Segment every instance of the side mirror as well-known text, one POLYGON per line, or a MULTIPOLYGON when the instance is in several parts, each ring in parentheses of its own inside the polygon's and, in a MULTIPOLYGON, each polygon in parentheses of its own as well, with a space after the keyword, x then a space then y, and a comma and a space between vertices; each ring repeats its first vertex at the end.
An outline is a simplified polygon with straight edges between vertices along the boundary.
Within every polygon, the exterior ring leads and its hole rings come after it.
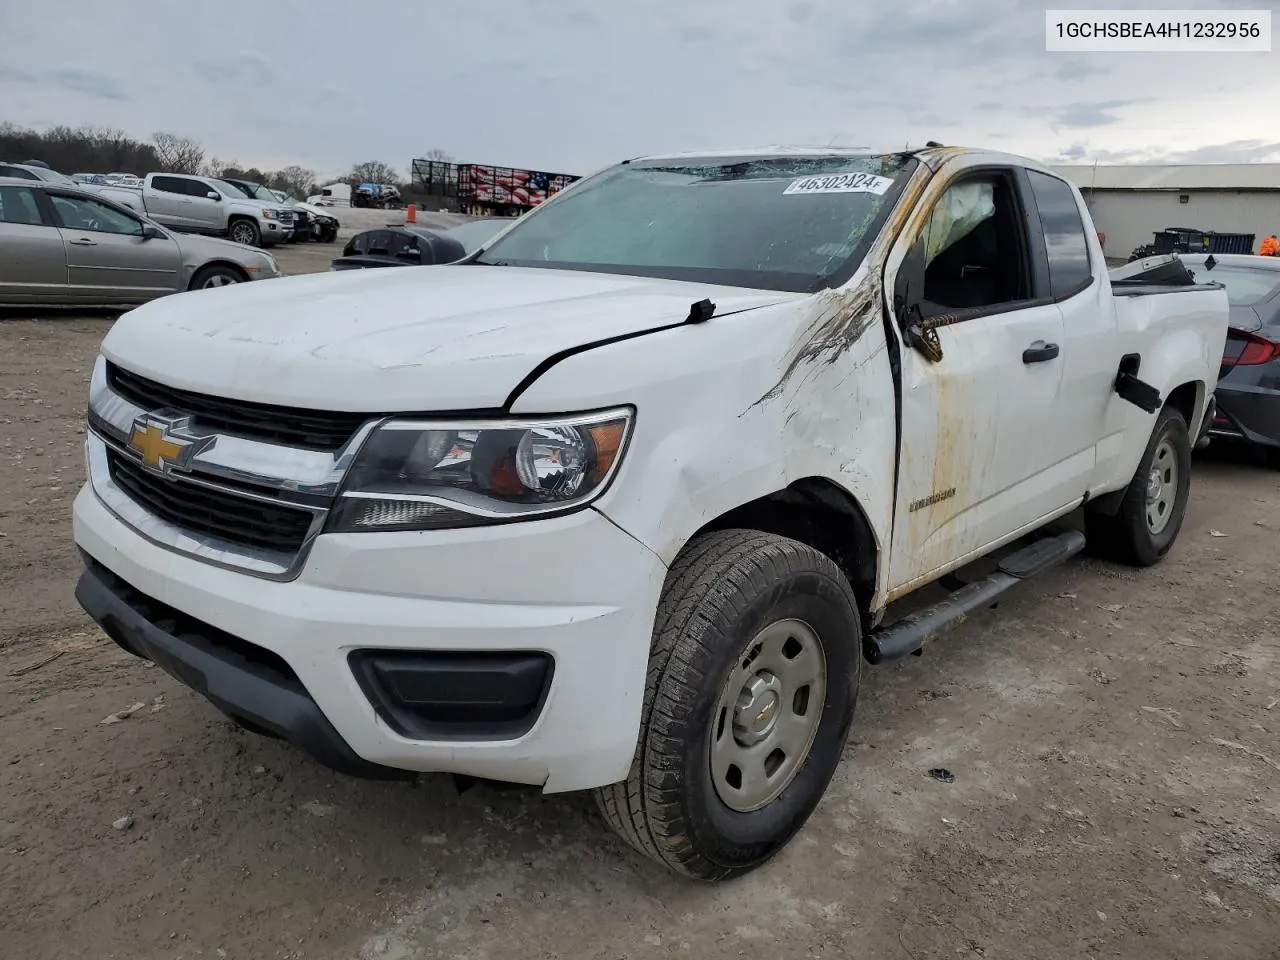
POLYGON ((209 191, 206 195, 207 198, 214 201, 220 201, 221 197, 217 192, 213 191, 209 191))
POLYGON ((160 228, 153 224, 143 224, 142 237, 144 240, 159 239, 166 239, 166 234, 160 228))

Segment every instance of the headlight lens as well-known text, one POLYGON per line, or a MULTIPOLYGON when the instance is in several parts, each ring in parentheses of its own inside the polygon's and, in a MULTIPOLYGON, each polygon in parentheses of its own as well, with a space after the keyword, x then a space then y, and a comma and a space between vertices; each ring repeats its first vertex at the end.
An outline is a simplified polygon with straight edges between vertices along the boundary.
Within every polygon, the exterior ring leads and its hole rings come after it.
POLYGON ((277 211, 267 208, 269 209, 263 209, 262 214, 264 218, 269 219, 277 219, 277 211))
POLYGON ((330 532, 423 530, 475 526, 522 520, 579 509, 601 494, 616 472, 630 434, 632 410, 616 409, 593 415, 534 421, 417 422, 390 421, 373 431, 356 456, 325 529, 330 532))

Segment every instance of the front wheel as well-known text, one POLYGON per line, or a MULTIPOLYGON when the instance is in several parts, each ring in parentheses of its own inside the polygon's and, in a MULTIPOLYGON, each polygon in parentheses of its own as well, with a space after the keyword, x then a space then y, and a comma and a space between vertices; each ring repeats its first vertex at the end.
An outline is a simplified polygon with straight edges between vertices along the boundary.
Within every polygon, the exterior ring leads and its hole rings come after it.
POLYGON ((1166 406, 1158 417, 1143 458, 1122 499, 1118 510, 1112 515, 1086 511, 1086 531, 1091 551, 1105 558, 1135 566, 1151 566, 1163 559, 1180 532, 1189 496, 1192 445, 1185 419, 1178 410, 1166 406))
POLYGON ((189 287, 190 290, 205 289, 210 289, 244 282, 248 279, 246 275, 232 267, 225 265, 212 265, 200 269, 193 277, 189 287))
POLYGON ((657 615, 637 751, 627 781, 596 790, 597 804, 606 823, 634 848, 678 872, 698 879, 718 880, 748 872, 777 854, 805 823, 821 799, 839 763, 856 704, 861 660, 861 631, 856 601, 843 573, 827 556, 797 541, 757 531, 731 530, 702 535, 690 543, 670 570, 657 615))
POLYGON ((261 246, 261 233, 256 223, 249 219, 238 219, 232 222, 229 231, 230 239, 235 242, 250 246, 261 246))

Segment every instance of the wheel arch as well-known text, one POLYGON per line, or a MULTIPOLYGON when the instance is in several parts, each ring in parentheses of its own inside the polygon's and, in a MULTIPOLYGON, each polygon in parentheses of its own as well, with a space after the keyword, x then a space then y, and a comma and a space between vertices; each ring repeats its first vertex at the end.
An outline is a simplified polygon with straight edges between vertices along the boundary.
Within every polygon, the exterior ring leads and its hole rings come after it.
MULTIPOLYGON (((1176 409, 1182 416, 1186 424, 1193 448, 1200 424, 1197 418, 1199 412, 1206 409, 1207 394, 1205 382, 1199 380, 1189 380, 1178 385, 1169 392, 1161 409, 1170 408, 1176 409)), ((1089 500, 1086 508, 1091 512, 1113 517, 1119 510, 1127 491, 1127 482, 1126 486, 1089 500)), ((1152 428, 1159 418, 1157 412, 1152 428)), ((1141 464, 1141 455, 1135 468, 1141 464)))
POLYGON ((1176 408, 1182 415, 1193 437, 1199 425, 1197 418, 1198 412, 1204 409, 1206 390, 1204 381, 1195 380, 1185 382, 1172 389, 1169 393, 1164 406, 1176 408))
POLYGON ((786 487, 730 509, 702 526, 690 538, 713 531, 728 529, 751 529, 787 537, 809 545, 830 558, 844 573, 856 597, 864 631, 870 630, 878 620, 880 611, 871 610, 877 591, 881 547, 864 508, 853 495, 828 478, 814 476, 796 480, 786 487))
POLYGON ((193 271, 188 282, 188 290, 194 289, 195 280, 207 270, 214 267, 225 267, 231 269, 241 278, 241 282, 248 282, 251 278, 245 269, 233 261, 222 259, 215 259, 202 264, 193 271))

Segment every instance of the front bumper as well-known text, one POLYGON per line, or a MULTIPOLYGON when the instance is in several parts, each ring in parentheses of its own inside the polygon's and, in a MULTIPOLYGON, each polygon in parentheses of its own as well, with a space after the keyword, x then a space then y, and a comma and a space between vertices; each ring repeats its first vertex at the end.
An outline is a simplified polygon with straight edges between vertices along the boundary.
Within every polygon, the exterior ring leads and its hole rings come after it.
POLYGON ((549 793, 616 783, 627 775, 638 735, 653 619, 666 569, 654 554, 593 510, 548 520, 469 530, 381 534, 326 534, 317 539, 297 580, 271 581, 212 566, 157 546, 121 522, 86 486, 74 502, 75 541, 90 561, 76 593, 87 610, 123 648, 152 659, 230 715, 291 741, 336 770, 371 776, 396 776, 395 771, 442 772, 541 786, 549 793), (533 717, 516 728, 415 730, 381 702, 359 665, 366 651, 545 655, 553 665, 533 717))

